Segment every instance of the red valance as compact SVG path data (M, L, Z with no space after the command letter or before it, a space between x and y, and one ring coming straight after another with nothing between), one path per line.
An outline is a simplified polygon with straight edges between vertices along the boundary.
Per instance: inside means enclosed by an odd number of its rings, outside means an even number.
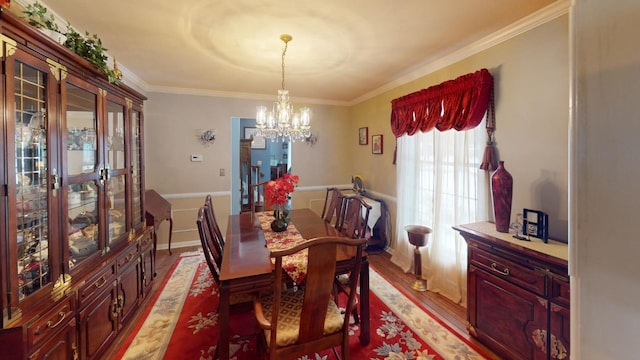
M412 135L418 131L427 132L435 128L441 131L452 129L461 130L472 129L480 123L488 107L493 88L493 77L486 68L477 71L407 95L396 99L392 100L391 127L395 136L399 137L405 134Z

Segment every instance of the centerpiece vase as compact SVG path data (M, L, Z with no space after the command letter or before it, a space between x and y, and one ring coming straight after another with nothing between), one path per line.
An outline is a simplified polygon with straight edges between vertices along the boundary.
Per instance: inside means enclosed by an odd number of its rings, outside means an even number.
M504 161L499 161L498 167L491 177L491 186L495 220L496 231L505 233L509 233L509 228L512 202L513 180L512 175L504 168Z
M288 229L288 212L285 208L280 206L276 204L274 207L274 219L270 225L271 229L275 232L282 232Z

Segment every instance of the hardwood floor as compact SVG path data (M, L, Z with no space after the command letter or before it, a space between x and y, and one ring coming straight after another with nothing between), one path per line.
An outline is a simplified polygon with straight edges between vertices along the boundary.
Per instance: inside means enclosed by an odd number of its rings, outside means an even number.
M466 329L466 309L442 296L428 291L420 292L413 290L410 285L415 278L413 274L406 274L398 267L392 263L388 253L383 252L368 255L370 264L411 298L432 312L436 314L450 326L455 329L479 348L485 349L487 353L492 354L491 360L500 359L469 335ZM166 250L158 250L156 257L156 269L157 275L150 295L142 303L141 307L150 306L151 300L157 292L180 253L196 250L200 247L173 248L173 256ZM102 359L114 359L117 352L128 335L139 321L144 311L140 310L127 326L123 328L114 342L104 355Z

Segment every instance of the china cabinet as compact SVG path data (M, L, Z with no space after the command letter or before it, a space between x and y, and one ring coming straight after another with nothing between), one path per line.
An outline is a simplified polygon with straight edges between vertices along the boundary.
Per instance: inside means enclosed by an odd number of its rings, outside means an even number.
M154 258L153 229L146 226L144 208L143 96L122 84L110 84L104 75L91 64L55 42L10 13L0 10L0 55L4 71L0 88L2 115L0 162L3 202L0 208L0 303L2 310L0 326L0 347L7 359L72 358L89 359L98 358L123 325L130 319L151 287L154 274Z
M508 359L561 359L566 360L570 359L569 336L569 279L567 267L568 249L567 244L551 240L546 243L539 239L531 237L528 241L515 239L512 234L498 232L494 223L482 222L453 227L466 239L468 247L468 294L467 307L469 332L497 353Z

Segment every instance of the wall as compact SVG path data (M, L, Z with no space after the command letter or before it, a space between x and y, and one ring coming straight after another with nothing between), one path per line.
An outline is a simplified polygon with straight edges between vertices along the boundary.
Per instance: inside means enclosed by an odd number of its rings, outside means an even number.
M195 222L197 210L202 204L206 194L212 194L217 217L224 233L231 208L232 147L238 147L239 121L235 122L236 130L232 129L233 118L254 118L256 105L268 105L262 100L256 100L160 93L148 93L148 100L145 104L145 175L146 187L157 191L171 202L174 215L172 246L199 245ZM352 171L352 160L348 150L348 128L347 107L320 105L309 105L313 110L312 131L319 139L314 146L299 142L292 144L292 171L300 177L299 190L294 193L294 207L316 206L319 199L324 199L326 184L349 184ZM216 129L216 140L211 146L204 146L197 140L197 129ZM166 248L168 239L168 223L161 224L158 236L159 248ZM190 154L203 154L203 162L190 162ZM236 133L236 141L232 140L232 130ZM225 175L220 176L220 169L224 169Z
M568 215L568 161L567 156L569 83L568 72L568 16L565 15L511 39L417 80L398 87L355 106L350 109L350 133L354 134L350 150L354 155L354 172L363 174L368 187L395 198L396 184L395 167L392 163L395 140L389 125L392 99L396 98L482 68L490 69L495 82L496 122L495 138L500 158L514 178L514 189L512 217L524 208L541 209L549 214L551 238L567 241ZM358 146L355 138L358 128L369 126L369 137L373 134L384 134L384 155L371 155L371 146ZM390 205L393 216L396 204Z
M638 100L640 92L640 50L637 45L638 23L640 19L640 2L627 0L594 1L578 0L574 10L575 48L575 97L572 103L576 108L572 134L571 251L572 289L573 345L572 359L636 359L640 350L637 334L640 321L640 274L637 264L640 245L635 224L640 214L640 192L637 187L640 176L640 162Z
M293 172L301 177L299 188L294 194L293 207L310 207L320 212L326 186L349 186L351 175L357 173L364 175L366 188L387 202L395 229L396 191L395 167L392 163L395 139L389 128L390 103L392 99L482 68L488 68L495 78L497 128L495 134L499 155L514 178L513 215L526 207L549 212L551 238L567 241L568 147L568 16L563 16L463 60L351 107L313 105L313 133L318 136L318 142L312 147L303 143L293 143ZM202 96L150 93L146 106L146 179L148 187L182 203L174 209L184 221L175 221L174 242L189 241L197 243L194 221L195 213L206 193L214 194L216 204L225 204L219 211L219 220L226 228L226 215L230 214L231 162L231 117L253 118L256 105L261 101ZM214 145L203 147L194 136L195 129L215 128L218 136ZM382 155L371 154L371 135L383 134L384 150ZM369 145L358 145L358 131L359 127L368 127ZM194 153L203 154L203 163L190 163L189 156ZM160 229L159 241L161 248L168 236L166 226ZM227 176L219 176L219 169L225 169Z
M393 198L395 193L395 167L391 164L394 141L388 126L391 99L483 67L488 67L497 79L497 147L515 181L514 206L540 208L550 213L552 237L570 238L572 285L572 359L634 359L640 350L635 334L640 318L640 283L636 260L640 247L634 225L638 213L639 194L636 181L640 176L637 135L640 131L636 103L640 88L640 53L635 43L640 4L625 0L595 1L575 0L574 25L576 48L575 112L571 140L571 164L567 164L567 126L570 80L567 68L567 18L563 17L437 72L366 101L348 110L332 108L326 112L334 120L327 124L320 122L319 142L312 149L300 144L302 158L314 159L295 171L304 174L301 182L318 186L296 195L293 206L316 205L323 184L348 183L350 173L363 173L367 186ZM147 185L165 194L200 192L226 192L230 180L216 176L218 167L230 168L228 157L215 155L229 150L230 142L222 136L206 153L189 139L192 128L216 125L220 134L229 132L223 124L232 116L253 117L254 101L151 93L147 106ZM357 128L369 126L369 134L384 134L385 150L383 155L372 156L370 146L357 146ZM186 157L193 150L205 153L205 166L189 164ZM171 200L178 209L201 205L201 199ZM571 167L571 215L567 216L567 170ZM228 207L229 197L216 198L216 212ZM318 164L330 163L339 169L326 174ZM186 224L193 221L193 213L183 219ZM569 236L565 225L570 217L571 223Z

